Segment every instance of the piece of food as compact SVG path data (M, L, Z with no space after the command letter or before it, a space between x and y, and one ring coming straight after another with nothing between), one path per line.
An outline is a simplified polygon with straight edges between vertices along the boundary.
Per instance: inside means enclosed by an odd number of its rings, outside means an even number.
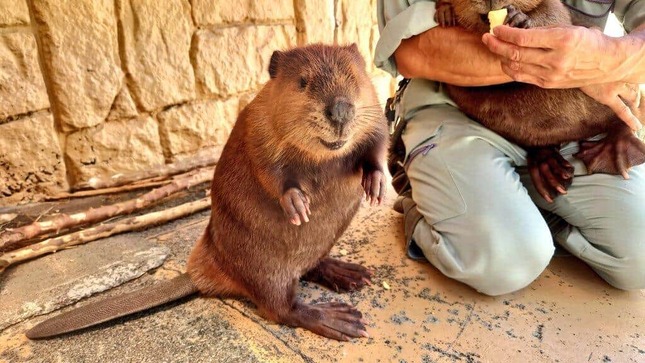
M493 28L497 26L502 25L507 16L507 9L505 8L501 8L503 9L493 10L488 12L488 16L490 27L490 33L493 33Z

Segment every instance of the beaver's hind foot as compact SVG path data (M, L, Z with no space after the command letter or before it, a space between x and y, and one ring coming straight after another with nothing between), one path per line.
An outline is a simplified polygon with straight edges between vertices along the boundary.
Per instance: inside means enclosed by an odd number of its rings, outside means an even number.
M335 291L352 291L360 289L366 285L370 284L371 272L361 265L345 262L331 258L324 258L316 267L303 276L304 280L315 282L327 287Z
M625 124L621 123L609 131L606 137L597 141L580 141L580 151L573 156L585 162L588 174L599 173L622 175L625 179L629 178L628 173L629 169L634 166L639 165L645 162L645 144L639 139L634 134Z
M362 318L362 313L350 305L340 302L333 302L310 305L296 302L286 319L285 323L292 326L305 328L317 334L330 338L342 341L348 341L352 338L365 337L369 337L366 331L365 322Z

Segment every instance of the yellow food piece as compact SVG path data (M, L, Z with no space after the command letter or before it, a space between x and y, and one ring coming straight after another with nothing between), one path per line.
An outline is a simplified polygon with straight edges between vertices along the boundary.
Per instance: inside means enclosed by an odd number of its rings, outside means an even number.
M503 9L493 10L488 12L488 16L490 27L490 33L492 33L493 28L497 26L502 25L507 16L507 9L505 8L501 8Z
M390 289L390 285L385 281L384 282L383 280L382 285L386 290L389 290Z

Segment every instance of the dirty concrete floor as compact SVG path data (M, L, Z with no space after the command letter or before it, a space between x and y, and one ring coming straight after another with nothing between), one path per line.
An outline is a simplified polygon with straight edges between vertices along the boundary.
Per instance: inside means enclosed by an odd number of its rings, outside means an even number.
M410 260L404 254L402 216L391 210L393 197L391 193L387 203L379 207L363 206L346 234L332 251L332 255L348 261L362 263L374 271L372 285L351 294L337 294L310 283L303 283L298 296L307 301L341 300L355 305L367 318L370 338L341 343L322 338L302 329L293 329L277 325L258 317L253 306L244 300L191 298L74 334L43 341L29 341L22 333L38 322L68 308L16 324L0 333L0 361L17 362L354 362L645 362L645 290L626 292L611 288L573 256L555 257L545 272L530 286L518 292L500 297L487 297L443 276L429 264ZM191 245L206 225L208 212L202 213L128 236L134 239L145 239L169 247L170 255L161 267L131 282L79 302L76 306L173 277L182 271ZM106 239L95 243L111 243L111 239Z

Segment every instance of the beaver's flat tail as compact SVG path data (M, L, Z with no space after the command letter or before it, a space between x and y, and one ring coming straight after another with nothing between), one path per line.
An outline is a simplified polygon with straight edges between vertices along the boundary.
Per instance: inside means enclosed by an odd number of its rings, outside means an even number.
M139 312L171 302L199 292L187 274L182 274L174 279L156 284L152 286L83 306L51 318L40 323L28 331L25 335L30 339L41 339L75 331L117 318Z

